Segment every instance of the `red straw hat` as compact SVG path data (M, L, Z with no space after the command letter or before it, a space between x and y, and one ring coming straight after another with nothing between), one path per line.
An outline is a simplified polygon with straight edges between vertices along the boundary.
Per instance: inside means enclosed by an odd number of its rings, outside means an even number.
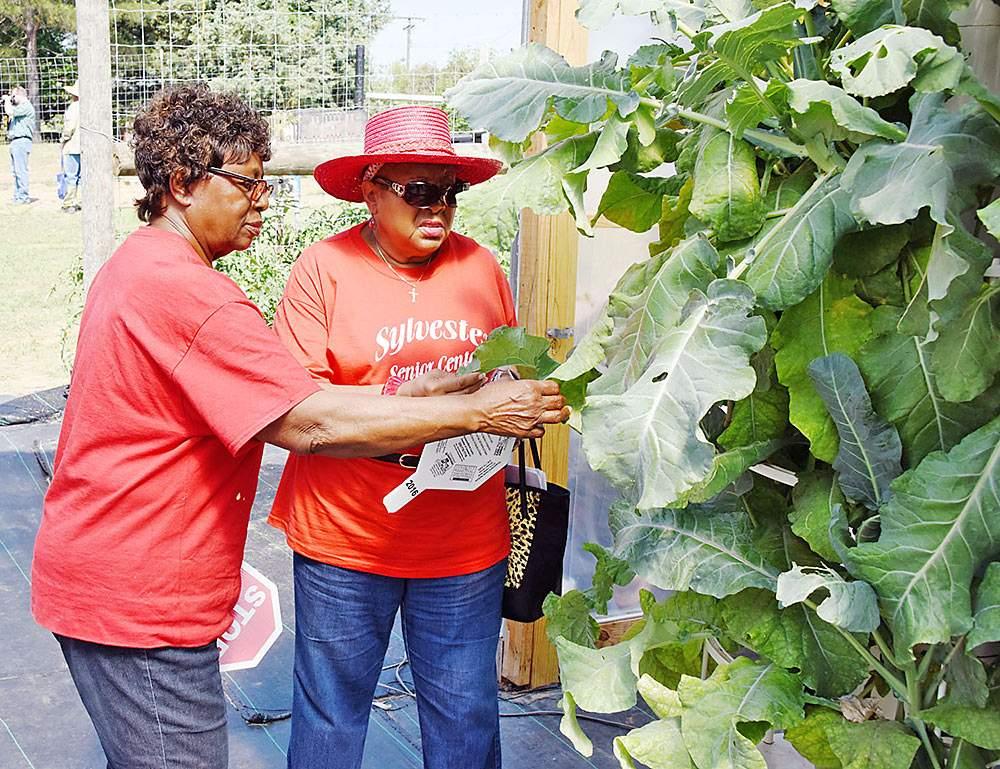
M335 158L316 166L314 177L324 191L340 199L362 203L361 178L368 165L391 163L423 163L455 166L458 170L458 178L470 184L478 184L494 176L502 168L502 163L494 159L457 155L452 144L447 114L439 108L413 105L389 109L373 116L365 123L364 154Z

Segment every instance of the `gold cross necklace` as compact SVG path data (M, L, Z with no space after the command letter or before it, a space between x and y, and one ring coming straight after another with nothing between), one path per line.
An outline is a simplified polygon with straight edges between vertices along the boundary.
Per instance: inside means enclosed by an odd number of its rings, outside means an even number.
M370 230L376 252L395 277L399 280L410 286L409 295L410 293L411 303L415 304L418 297L417 286L424 278L430 263L434 258L433 254L424 264L424 268L417 280L413 281L409 280L398 272L384 253L380 245L373 229Z

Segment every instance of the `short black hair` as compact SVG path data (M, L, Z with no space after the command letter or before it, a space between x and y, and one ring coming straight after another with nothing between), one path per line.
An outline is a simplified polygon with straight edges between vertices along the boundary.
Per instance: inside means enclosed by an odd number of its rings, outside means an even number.
M132 142L137 174L146 194L135 203L140 220L147 221L163 212L171 175L179 169L185 171L184 183L189 184L208 175L208 167L231 162L243 163L254 153L263 161L270 159L270 140L268 123L248 103L235 93L213 92L205 82L165 88L156 94L150 102L135 118Z

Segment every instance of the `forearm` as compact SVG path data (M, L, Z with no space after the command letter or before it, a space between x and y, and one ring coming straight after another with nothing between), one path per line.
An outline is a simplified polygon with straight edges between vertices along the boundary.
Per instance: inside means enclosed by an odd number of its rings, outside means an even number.
M337 385L321 380L316 380L317 384L325 391L349 394L355 394L380 395L384 385L372 384L374 385Z
M260 439L282 446L295 453L340 457L366 457L398 452L415 445L482 430L487 425L473 398L463 395L446 396L431 398L400 398L357 393L358 388L340 387L336 389L326 389L309 397L258 435Z

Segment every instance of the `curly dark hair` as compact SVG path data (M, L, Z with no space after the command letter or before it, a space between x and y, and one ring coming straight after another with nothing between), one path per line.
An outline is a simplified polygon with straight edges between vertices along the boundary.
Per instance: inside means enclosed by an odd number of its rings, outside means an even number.
M171 175L180 168L185 172L184 184L188 185L207 176L209 166L220 166L227 162L243 163L254 153L264 161L270 158L269 127L265 120L240 97L234 93L213 92L205 82L166 88L156 94L150 102L135 118L132 142L137 174L146 194L135 203L139 220L146 221L163 213Z

